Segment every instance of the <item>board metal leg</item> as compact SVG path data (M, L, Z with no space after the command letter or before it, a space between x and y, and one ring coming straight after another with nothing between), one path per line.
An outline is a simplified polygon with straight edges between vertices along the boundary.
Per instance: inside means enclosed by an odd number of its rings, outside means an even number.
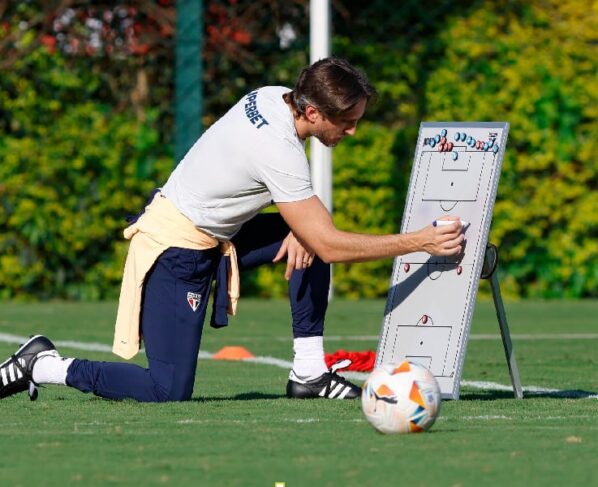
M518 400L523 398L523 392L519 372L514 353L501 293L498 278L495 272L491 272L489 277L496 313L498 319L503 345L515 396ZM496 256L492 256L490 250L489 246L485 256L487 268L492 268L496 267Z

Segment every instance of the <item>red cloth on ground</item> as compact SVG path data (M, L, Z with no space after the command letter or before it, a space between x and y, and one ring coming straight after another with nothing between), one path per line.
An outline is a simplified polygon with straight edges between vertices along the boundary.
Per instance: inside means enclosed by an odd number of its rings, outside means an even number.
M329 353L325 354L325 361L328 368L329 368L335 363L341 360L348 359L352 361L350 366L339 370L346 370L367 372L372 371L374 366L376 355L375 351L348 351L341 349L333 353Z

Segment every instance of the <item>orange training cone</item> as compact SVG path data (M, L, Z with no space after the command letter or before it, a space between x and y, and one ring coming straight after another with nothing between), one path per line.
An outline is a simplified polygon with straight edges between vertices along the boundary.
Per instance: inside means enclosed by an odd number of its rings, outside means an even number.
M240 346L225 346L213 355L212 358L218 360L241 360L250 358L254 358L254 355L245 348Z

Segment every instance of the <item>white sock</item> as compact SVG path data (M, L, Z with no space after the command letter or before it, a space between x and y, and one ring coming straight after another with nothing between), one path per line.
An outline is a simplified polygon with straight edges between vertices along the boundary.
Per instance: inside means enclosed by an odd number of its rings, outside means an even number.
M295 338L293 346L294 354L293 370L296 375L302 379L306 380L310 380L318 378L323 374L328 371L324 358L323 336L315 336L313 337Z
M33 381L39 384L57 384L66 385L67 370L74 359L72 358L62 358L57 351L53 350L52 351L42 352L39 355L33 367L32 375Z

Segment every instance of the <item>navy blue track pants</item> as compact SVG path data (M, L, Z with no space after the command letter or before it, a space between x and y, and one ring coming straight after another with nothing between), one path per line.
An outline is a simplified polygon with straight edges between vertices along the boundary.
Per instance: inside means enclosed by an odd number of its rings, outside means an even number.
M111 399L129 398L144 402L181 401L190 399L193 391L198 354L211 286L220 256L218 248L201 251L171 247L161 255L146 278L141 313L141 327L148 364L148 369L130 363L102 362L75 359L68 370L67 384L83 392L92 392L99 396ZM330 274L329 266L316 257L310 268L292 273L289 285L293 337L322 336L327 306ZM233 240L237 250L240 271L271 263L290 230L278 213L258 215L245 224Z

